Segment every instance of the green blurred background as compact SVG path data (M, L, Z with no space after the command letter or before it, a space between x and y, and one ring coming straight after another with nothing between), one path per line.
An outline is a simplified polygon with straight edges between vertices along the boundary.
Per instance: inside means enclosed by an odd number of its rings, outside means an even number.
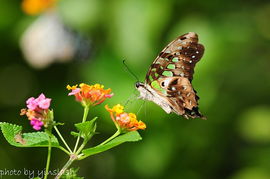
M90 38L92 45L92 56L87 61L62 64L54 64L45 69L40 70L34 69L26 63L19 46L19 40L23 32L37 17L30 17L22 12L19 1L11 1L3 0L0 5L0 46L1 50L0 83L0 102L1 120L25 126L23 131L33 131L27 119L19 116L20 109L25 107L25 100L31 96L36 96L42 92L51 98L56 120L66 124L60 128L70 143L76 142L69 134L70 129L74 130L73 123L81 120L83 109L73 98L67 96L66 84L90 83L100 83L113 89L115 96L105 102L111 106L118 103L124 103L130 96L134 96L126 109L135 113L142 107L137 116L147 124L147 129L139 132L144 139L137 143L127 143L104 153L86 159L73 165L80 167L79 175L86 178L107 179L129 178L158 179L168 178L173 179L213 179L217 178L240 179L270 179L270 173L270 70L270 2L253 0L248 1L238 0L217 1L157 0L63 0L58 3L57 10L66 25ZM127 64L143 81L149 66L159 52L172 40L178 36L191 31L198 33L200 41L205 47L205 54L196 67L193 84L200 97L200 110L209 120L186 120L174 114L167 115L161 108L150 102L135 100L134 93L134 79L125 71L121 60L126 59ZM46 149L38 148L16 148L8 144L1 135L0 140L0 169L44 169L46 161ZM115 132L114 126L102 104L90 112L91 117L99 116L98 125L99 134L94 138L91 145L97 144ZM54 149L51 169L62 167L67 160L67 156L59 150ZM3 178L15 178L14 176L3 176ZM17 178L27 178L22 176Z

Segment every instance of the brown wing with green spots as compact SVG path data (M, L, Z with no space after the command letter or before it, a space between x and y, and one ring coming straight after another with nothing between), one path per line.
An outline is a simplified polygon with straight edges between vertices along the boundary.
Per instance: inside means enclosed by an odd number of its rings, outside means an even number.
M171 107L175 113L179 115L183 115L186 118L200 118L205 119L205 117L199 112L198 105L198 101L199 97L196 95L196 91L193 88L191 83L188 79L188 78L177 76L179 77L169 77L161 78L157 80L161 86L162 89L166 91L166 94L162 93L163 94L159 93L159 95L166 98Z
M193 32L190 32L181 36L180 36L163 49L150 67L148 72L146 76L146 83L151 85L151 82L156 80L162 77L173 76L179 76L187 78L192 81L194 70L195 64L200 60L203 55L204 51L204 46L198 43L198 38L197 34Z
M146 76L146 83L158 92L158 94L167 99L171 107L176 114L181 115L187 118L200 118L204 119L203 115L199 112L198 107L198 100L199 98L196 94L196 92L193 88L191 82L193 78L194 68L196 63L200 60L203 55L204 51L204 46L198 43L198 37L196 33L190 32L179 37L173 41L166 47L162 51L159 55L154 61L149 70Z

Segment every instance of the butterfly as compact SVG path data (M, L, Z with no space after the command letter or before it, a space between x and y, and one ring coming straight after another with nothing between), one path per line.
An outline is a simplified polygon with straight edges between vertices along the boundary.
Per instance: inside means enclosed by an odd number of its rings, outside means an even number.
M150 67L147 73L146 78L144 83L140 82L136 82L136 88L140 94L139 98L153 102L160 106L166 113L175 113L184 117L187 119L192 118L196 118L207 119L200 112L198 106L198 102L199 98L196 93L196 92L192 86L192 82L195 64L200 60L203 55L204 51L204 46L198 43L198 35L193 32L189 32L177 38L166 46L160 53L154 61Z
M68 62L74 60L80 60L87 59L90 54L90 43L88 39L86 39L76 32L73 31L68 27L64 24L62 20L57 13L53 11L50 11L45 13L40 16L26 29L21 38L20 43L21 48L26 61L34 68L40 69L48 67L51 64L55 62Z

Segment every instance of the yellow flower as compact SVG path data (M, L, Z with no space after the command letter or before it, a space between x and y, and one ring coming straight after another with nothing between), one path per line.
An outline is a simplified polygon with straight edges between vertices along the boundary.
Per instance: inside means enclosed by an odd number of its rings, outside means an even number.
M124 107L122 105L118 104L116 105L111 109L117 114L119 114L124 112Z
M103 89L104 87L104 85L96 84L92 86L95 88L98 89Z
M124 112L124 108L122 105L118 104L113 107L114 108L109 108L107 104L105 107L108 112L109 112L112 119L116 126L122 130L124 132L129 131L133 131L141 129L145 129L146 127L145 123L142 122L137 120L137 116L133 113L128 113Z
M57 0L23 0L22 4L22 8L24 12L30 15L36 15L45 11L50 8L54 6Z
M145 129L146 128L146 124L144 122L140 121L137 123L137 128L140 129Z
M129 118L130 116L131 121L136 121L137 119L135 118L137 118L135 114L133 113L129 113Z
M69 90L73 90L76 89L78 85L72 85L74 86L67 85L67 87L65 87Z

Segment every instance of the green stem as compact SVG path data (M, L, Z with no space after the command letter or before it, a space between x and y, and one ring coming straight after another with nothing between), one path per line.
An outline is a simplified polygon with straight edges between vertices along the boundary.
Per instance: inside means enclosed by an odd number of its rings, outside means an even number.
M69 160L68 161L60 171L55 178L56 179L60 179L60 178L71 165L77 158L77 155L71 154Z
M60 138L68 150L70 154L71 152L72 154L72 151L62 136L57 127L58 126L54 126L54 128Z
M71 153L67 150L61 146L56 147L61 150L67 154L70 155Z
M118 130L109 138L100 144L97 146L99 146L103 145L107 143L118 136L119 135L121 134L121 130L120 129ZM78 160L81 160L87 157L87 156L82 155L84 154L80 154L79 155L80 152L84 147L83 143L82 146L81 146L76 154L78 154Z
M87 143L87 141L84 141L77 151L76 151L75 155L76 153L78 155L83 149Z
M84 113L83 117L82 122L85 122L87 118L89 110L89 106L85 106L84 109ZM77 140L74 148L73 153L76 153L79 142L80 141L81 133L79 133L79 137L78 135Z
M44 179L47 179L49 171L50 162L51 154L51 147L52 149L51 140L51 132L50 130L48 136L49 134L48 144L49 142L48 149L47 160L45 174Z
M83 143L81 145L78 150L77 150L75 154L78 155L79 155L79 154L83 149L86 145L88 141L92 138L93 134L87 139L84 139Z
M120 130L117 130L112 136L100 144L99 143L99 147L101 145L103 145L107 143L122 133L121 132Z

